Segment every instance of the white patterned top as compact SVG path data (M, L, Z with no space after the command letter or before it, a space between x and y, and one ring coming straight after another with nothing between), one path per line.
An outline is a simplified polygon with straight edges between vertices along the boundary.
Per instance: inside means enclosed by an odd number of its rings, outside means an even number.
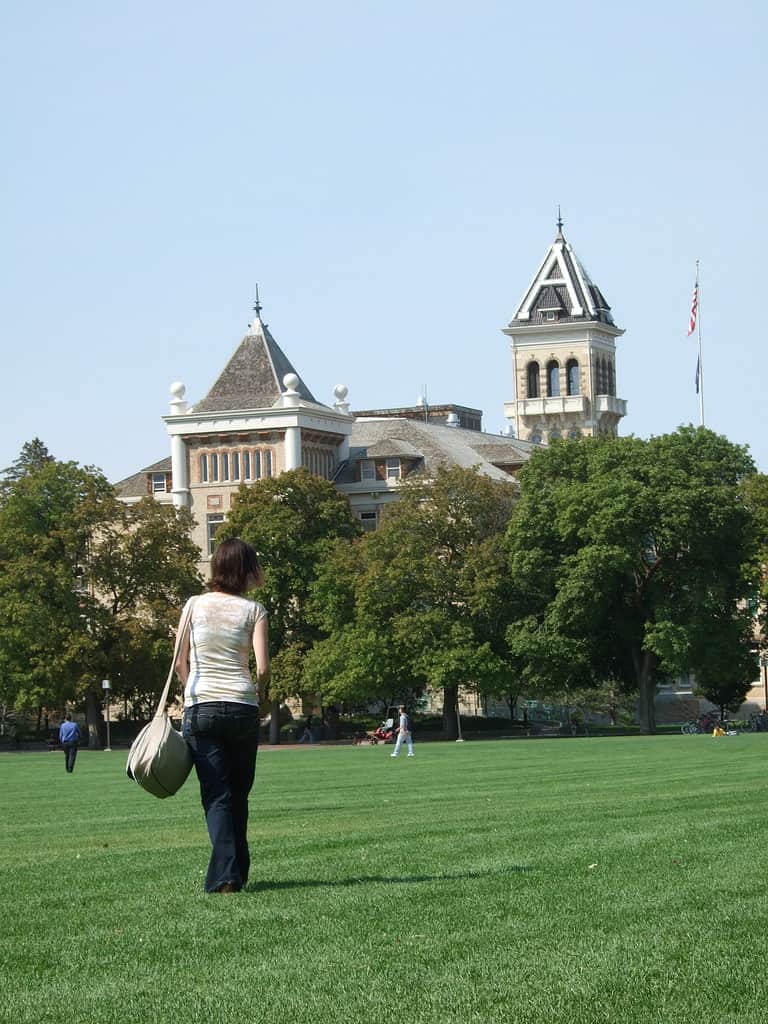
M267 613L261 604L233 595L212 591L189 600L194 602L190 626L189 657L190 670L184 696L184 707L211 701L224 701L254 705L259 703L258 689L251 678L249 670L249 656L255 624L265 618Z

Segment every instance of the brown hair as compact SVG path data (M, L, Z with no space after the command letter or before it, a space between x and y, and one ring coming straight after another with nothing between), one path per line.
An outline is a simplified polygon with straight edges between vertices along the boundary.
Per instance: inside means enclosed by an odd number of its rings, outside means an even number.
M208 584L209 589L236 595L242 595L252 586L259 586L263 581L262 571L255 548L238 538L231 538L223 541L216 546L211 561L211 578Z

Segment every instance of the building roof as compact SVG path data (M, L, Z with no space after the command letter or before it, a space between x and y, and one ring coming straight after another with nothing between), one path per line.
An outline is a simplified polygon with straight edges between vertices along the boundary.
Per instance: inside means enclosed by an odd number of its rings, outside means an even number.
M559 222L557 236L547 252L540 266L509 324L511 328L551 323L552 313L557 323L597 322L616 327L610 308L601 291L593 282L571 246L564 237Z
M147 496L147 474L165 472L171 472L171 457L169 456L116 483L114 486L118 496L124 498Z
M350 459L341 466L334 482L341 486L355 482L354 464L360 460L379 457L397 457L421 460L419 471L429 474L441 466L478 467L481 472L495 479L508 480L510 471L525 463L536 445L513 438L434 423L427 423L407 418L380 417L356 419L350 438Z
M205 398L194 406L194 413L201 413L270 408L281 398L283 377L290 372L298 377L297 390L302 400L318 404L298 373L272 336L257 310L256 315L245 336Z

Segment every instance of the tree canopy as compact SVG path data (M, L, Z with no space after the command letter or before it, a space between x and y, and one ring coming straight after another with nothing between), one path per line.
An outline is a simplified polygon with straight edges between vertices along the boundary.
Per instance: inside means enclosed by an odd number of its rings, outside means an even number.
M432 479L408 479L400 489L398 501L387 508L378 530L361 538L352 548L339 546L322 568L313 593L311 613L327 637L314 648L308 660L307 676L333 699L364 701L376 696L390 698L428 687L443 694L444 733L450 738L456 735L456 704L459 684L500 692L507 686L504 633L505 563L501 544L515 496L514 483L496 482L474 470L440 468Z
M170 634L181 604L202 583L195 567L199 554L190 538L191 516L148 499L130 506L120 502L102 474L94 468L53 459L39 441L26 446L3 482L0 504L0 699L10 705L55 706L89 697L89 718L96 731L98 683L106 675L115 682L115 695L152 703L170 656Z
M269 689L271 708L270 741L279 742L278 713L280 699L304 693L307 689L303 676L304 656L319 635L318 629L308 618L306 613L311 587L334 540L357 537L359 529L346 498L338 493L331 482L300 468L241 487L233 497L232 509L227 521L219 530L218 539L238 536L255 547L263 566L265 582L256 595L268 611L272 675Z
M653 704L657 683L667 677L693 671L702 686L711 690L715 680L746 689L755 669L750 649L752 621L746 602L755 585L754 540L751 519L739 486L755 469L746 450L703 428L684 427L674 433L645 441L634 438L557 442L535 453L520 474L522 496L509 526L507 541L512 582L511 621L507 635L514 667L531 689L557 690L566 687L595 687L611 679L639 693L641 727L647 732L655 729Z

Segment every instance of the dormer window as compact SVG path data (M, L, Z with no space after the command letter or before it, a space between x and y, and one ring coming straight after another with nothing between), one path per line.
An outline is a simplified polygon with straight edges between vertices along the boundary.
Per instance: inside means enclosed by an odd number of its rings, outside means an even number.
M561 312L560 307L541 307L539 311L545 318L548 321L552 322L557 320Z
M388 458L386 461L386 476L387 480L398 480L401 476L401 460L398 458Z
M167 489L166 482L166 475L163 471L162 473L153 473L151 482L152 484L152 493L165 493Z
M375 463L373 459L361 460L360 467L361 480L365 481L374 480L376 479L375 467Z

